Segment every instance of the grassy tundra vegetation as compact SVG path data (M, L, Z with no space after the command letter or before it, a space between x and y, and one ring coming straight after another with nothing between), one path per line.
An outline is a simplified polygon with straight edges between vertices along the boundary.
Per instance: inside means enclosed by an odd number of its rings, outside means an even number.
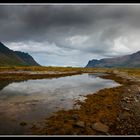
M89 68L71 67L54 67L48 66L50 67L38 66L20 66L22 67L14 66L9 66L5 67L0 67L0 79L7 80L21 80L34 79L49 78L65 76L76 74L87 73L94 73L98 72L111 73L124 73L128 75L133 76L139 77L140 75L140 68L106 68Z
M89 68L71 67L54 67L48 66L50 67L38 66L20 66L22 67L14 66L10 66L8 67L0 67L0 80L12 80L17 81L22 80L35 79L52 78L66 76L68 76L76 74L89 73L98 72L102 72L111 71L108 69L109 70L105 69Z
M20 80L37 79L49 78L65 76L81 73L81 68L77 68L67 67L68 68L60 67L46 67L36 66L20 67L15 66L11 67L0 67L0 79L7 80Z
M39 123L34 124L31 128L30 134L49 135L139 135L140 133L140 118L139 120L140 112L140 68L84 68L62 67L44 67L37 66L33 67L0 67L0 80L5 80L14 81L31 79L60 77L65 76L76 74L89 73L95 73L100 72L106 73L109 75L101 76L103 78L115 80L116 82L120 83L121 86L107 89L103 89L93 94L87 95L84 102L76 101L73 109L66 111L62 110L58 112L54 115L41 121L43 122L42 127ZM80 108L75 107L78 105Z

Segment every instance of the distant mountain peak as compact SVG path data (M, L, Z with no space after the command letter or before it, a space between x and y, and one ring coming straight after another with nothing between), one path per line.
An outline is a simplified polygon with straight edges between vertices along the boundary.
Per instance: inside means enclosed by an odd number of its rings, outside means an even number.
M133 55L136 54L140 54L140 51L139 51L135 53L133 53Z
M86 67L97 67L101 68L105 67L109 68L114 67L140 67L140 51L137 52L129 55L120 56L122 57L110 58L106 58L98 60L96 59L89 60L88 65L87 63Z

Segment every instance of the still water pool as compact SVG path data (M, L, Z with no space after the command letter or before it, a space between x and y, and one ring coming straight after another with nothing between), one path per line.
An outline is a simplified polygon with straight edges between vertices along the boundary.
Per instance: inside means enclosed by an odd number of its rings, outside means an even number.
M66 109L65 110L73 108L75 100L79 99L80 100L84 100L84 95L91 94L101 89L115 87L120 85L113 80L103 79L99 77L98 78L98 74L83 74L81 75L77 75L58 78L48 79L29 80L27 81L16 82L5 84L4 85L2 81L0 81L1 88L0 95L0 134L6 135L9 134L22 134L27 133L26 127L20 125L21 122L33 123L40 120L50 116L55 112L62 109Z

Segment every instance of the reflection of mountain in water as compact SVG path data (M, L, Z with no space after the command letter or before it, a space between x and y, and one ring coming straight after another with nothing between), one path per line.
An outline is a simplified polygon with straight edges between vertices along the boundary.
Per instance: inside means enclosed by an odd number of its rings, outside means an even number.
M11 80L10 81L6 80L0 80L0 91L4 88L10 84L14 82L21 82L26 80L15 81Z
M94 74L89 74L87 75L91 78L95 78L97 76Z
M0 79L0 90L1 90L5 87L9 85L9 84L13 82L9 81L1 81Z
M91 78L94 78L107 75L109 74L103 73L93 73L95 74L90 73L87 75Z

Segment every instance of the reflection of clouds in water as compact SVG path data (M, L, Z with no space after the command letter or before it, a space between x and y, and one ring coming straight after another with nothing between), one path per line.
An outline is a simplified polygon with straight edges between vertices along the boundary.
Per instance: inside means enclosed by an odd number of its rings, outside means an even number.
M86 98L80 95L85 95L90 94L104 88L108 88L120 85L110 80L104 79L91 75L95 78L89 78L87 73L82 75L77 75L69 77L64 77L56 79L31 80L29 80L26 82L14 83L10 84L2 90L0 92L1 96L0 97L1 102L0 103L0 109L1 107L0 113L2 113L4 118L4 115L7 119L9 115L13 117L11 118L14 118L18 120L28 120L32 121L34 120L38 121L39 119L44 118L51 115L52 113L61 109L69 109L73 108L73 104L75 103L75 100L83 100ZM5 98L5 100L2 99Z
M4 88L0 93L4 93L3 96L7 95L7 100L5 101L14 103L19 102L26 105L26 104L30 105L33 104L37 104L32 102L35 100L37 100L37 101L42 103L43 104L45 102L52 102L56 104L58 102L63 105L62 100L73 99L79 99L79 95L85 95L89 93L89 94L97 91L103 88L118 86L118 84L117 84L111 80L104 79L94 76L96 75L90 74L84 74L82 75L77 75L69 77L64 77L56 79L52 79L34 80L28 80L27 82L13 83ZM89 75L95 78L90 78L88 77ZM0 98L2 99L2 95Z
M95 74L88 74L88 77L91 78L96 78Z

